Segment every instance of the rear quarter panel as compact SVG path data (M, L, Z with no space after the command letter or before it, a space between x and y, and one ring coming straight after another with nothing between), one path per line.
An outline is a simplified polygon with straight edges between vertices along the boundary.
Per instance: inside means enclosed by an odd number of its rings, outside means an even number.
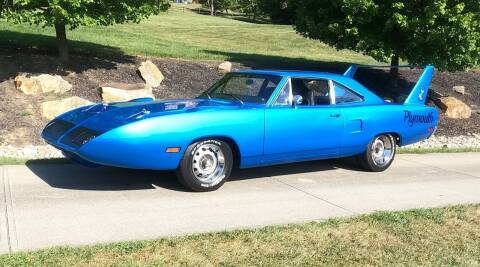
M436 108L419 105L404 105L385 103L385 104L365 106L360 105L344 106L341 113L344 117L344 133L342 139L342 149L341 153L344 155L352 155L362 153L366 148L369 142L376 136L383 133L392 133L398 135L400 138L399 146L403 146L427 139L435 129L438 122L439 114Z

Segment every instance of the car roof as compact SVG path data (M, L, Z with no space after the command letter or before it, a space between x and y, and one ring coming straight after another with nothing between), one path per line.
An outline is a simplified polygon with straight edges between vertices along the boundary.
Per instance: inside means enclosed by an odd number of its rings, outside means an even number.
M240 70L233 73L259 74L268 75L273 75L285 77L313 78L328 79L336 81L360 94L366 98L367 103L372 104L380 103L384 103L383 99L382 99L367 88L354 79L340 74L331 73L325 72L309 71L287 70Z

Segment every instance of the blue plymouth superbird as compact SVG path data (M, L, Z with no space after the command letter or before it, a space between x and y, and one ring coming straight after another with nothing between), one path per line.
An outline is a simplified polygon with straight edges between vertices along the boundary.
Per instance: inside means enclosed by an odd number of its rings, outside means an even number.
M93 166L103 165L138 169L175 170L181 183L193 191L210 191L219 188L228 178L233 167L244 168L310 160L356 156L365 169L376 172L386 170L393 161L397 146L403 146L429 138L436 129L439 117L437 109L424 105L434 71L433 66L427 66L404 103L389 103L353 79L357 66L351 66L343 75L318 72L249 70L230 73L195 99L155 101L148 98L137 99L127 102L93 105L79 108L60 115L48 124L42 132L42 137L50 144L63 151L66 156L79 163Z

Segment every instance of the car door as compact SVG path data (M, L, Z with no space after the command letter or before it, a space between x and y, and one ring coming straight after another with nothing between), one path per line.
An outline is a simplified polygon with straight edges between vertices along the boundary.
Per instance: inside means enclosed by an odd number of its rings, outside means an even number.
M338 154L343 128L343 123L341 109L334 106L334 93L330 81L319 79L289 78L278 94L276 99L265 111L264 162L283 162L296 161L317 158L329 157ZM309 89L310 83L315 83L319 82L323 87L327 86L327 92L324 94ZM303 103L291 104L294 98L299 99L299 95L303 99Z

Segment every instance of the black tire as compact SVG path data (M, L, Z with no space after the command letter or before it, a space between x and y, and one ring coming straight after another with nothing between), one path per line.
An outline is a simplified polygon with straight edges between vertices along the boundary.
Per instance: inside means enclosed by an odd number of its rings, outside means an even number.
M396 138L390 134L380 134L382 135L375 136L369 143L366 150L363 154L357 156L357 159L361 167L369 171L376 172L381 172L389 168L394 160L396 152L396 144L397 146ZM389 161L385 160L382 164L377 156L381 154L378 146L383 146L385 152L388 150L384 148L389 147L391 154L387 157Z
M198 192L205 192L217 190L219 188L229 179L233 165L233 154L229 144L221 140L209 139L196 142L190 145L185 152L180 162L180 164L176 172L177 177L180 183L190 190ZM211 174L208 173L212 170Z

